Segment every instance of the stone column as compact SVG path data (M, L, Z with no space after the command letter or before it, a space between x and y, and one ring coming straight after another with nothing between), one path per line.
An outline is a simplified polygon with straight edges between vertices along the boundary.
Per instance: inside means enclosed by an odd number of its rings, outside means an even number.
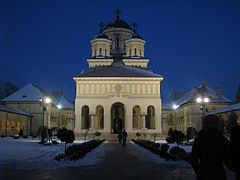
M126 131L131 132L132 132L132 108L131 108L127 106L126 109L127 109L126 112L126 116L125 116L126 118L125 123L126 121L125 126Z
M142 129L144 129L145 131L146 127L146 115L148 115L144 112L141 114L143 122L142 123Z
M91 131L95 130L94 124L95 122L94 123L95 114L93 112L90 114L91 124L90 130L93 130Z
M104 130L103 128L104 132L110 133L111 131L111 114L110 110L111 112L111 107L107 106L104 106Z

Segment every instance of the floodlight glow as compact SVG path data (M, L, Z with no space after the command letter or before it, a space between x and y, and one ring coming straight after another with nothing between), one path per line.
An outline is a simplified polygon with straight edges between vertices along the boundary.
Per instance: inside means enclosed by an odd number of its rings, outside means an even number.
M59 103L57 106L58 109L61 109L62 107Z
M207 98L204 98L204 102L207 103L209 102L209 98L205 97Z
M199 103L203 102L202 101L202 98L200 97L199 97L195 100Z
M177 109L178 107L175 103L173 106L173 109Z
M50 98L46 98L45 101L45 103L49 104L49 102L50 104L52 100Z

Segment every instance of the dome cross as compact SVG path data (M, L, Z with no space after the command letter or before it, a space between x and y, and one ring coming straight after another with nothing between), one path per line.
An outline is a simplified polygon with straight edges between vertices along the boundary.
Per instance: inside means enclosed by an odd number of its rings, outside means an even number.
M100 33L101 34L102 34L103 28L105 24L102 22L101 22L97 25L99 25Z
M138 26L136 22L134 22L130 25L132 25L134 34L136 34L136 30L137 26Z
M120 14L122 14L122 12L118 7L114 12L116 15L118 21L120 18Z

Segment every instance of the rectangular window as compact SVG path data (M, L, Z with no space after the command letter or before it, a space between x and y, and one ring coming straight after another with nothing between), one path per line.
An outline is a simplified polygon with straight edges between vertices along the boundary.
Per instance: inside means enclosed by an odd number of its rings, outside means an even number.
M136 56L137 52L136 47L134 50L134 53Z
M99 49L99 54L102 55L102 48Z

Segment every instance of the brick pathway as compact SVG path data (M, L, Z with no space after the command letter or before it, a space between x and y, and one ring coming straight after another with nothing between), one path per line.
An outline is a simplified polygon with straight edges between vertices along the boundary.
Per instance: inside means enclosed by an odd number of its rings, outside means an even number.
M108 180L106 179L120 180L133 179L142 180L140 179L148 180L152 179L165 180L195 180L195 176L192 171L192 169L188 167L184 167L173 165L159 164L155 162L145 154L137 149L133 144L128 143L126 147L121 146L116 142L108 142L104 147L104 153L102 153L101 157L103 160L98 164L94 166L85 166L70 168L59 169L47 171L28 171L6 170L0 170L0 179L3 180L19 179L30 180L43 180L47 179L62 180L66 180L79 179L83 180L88 179L93 179L97 180L101 179Z

